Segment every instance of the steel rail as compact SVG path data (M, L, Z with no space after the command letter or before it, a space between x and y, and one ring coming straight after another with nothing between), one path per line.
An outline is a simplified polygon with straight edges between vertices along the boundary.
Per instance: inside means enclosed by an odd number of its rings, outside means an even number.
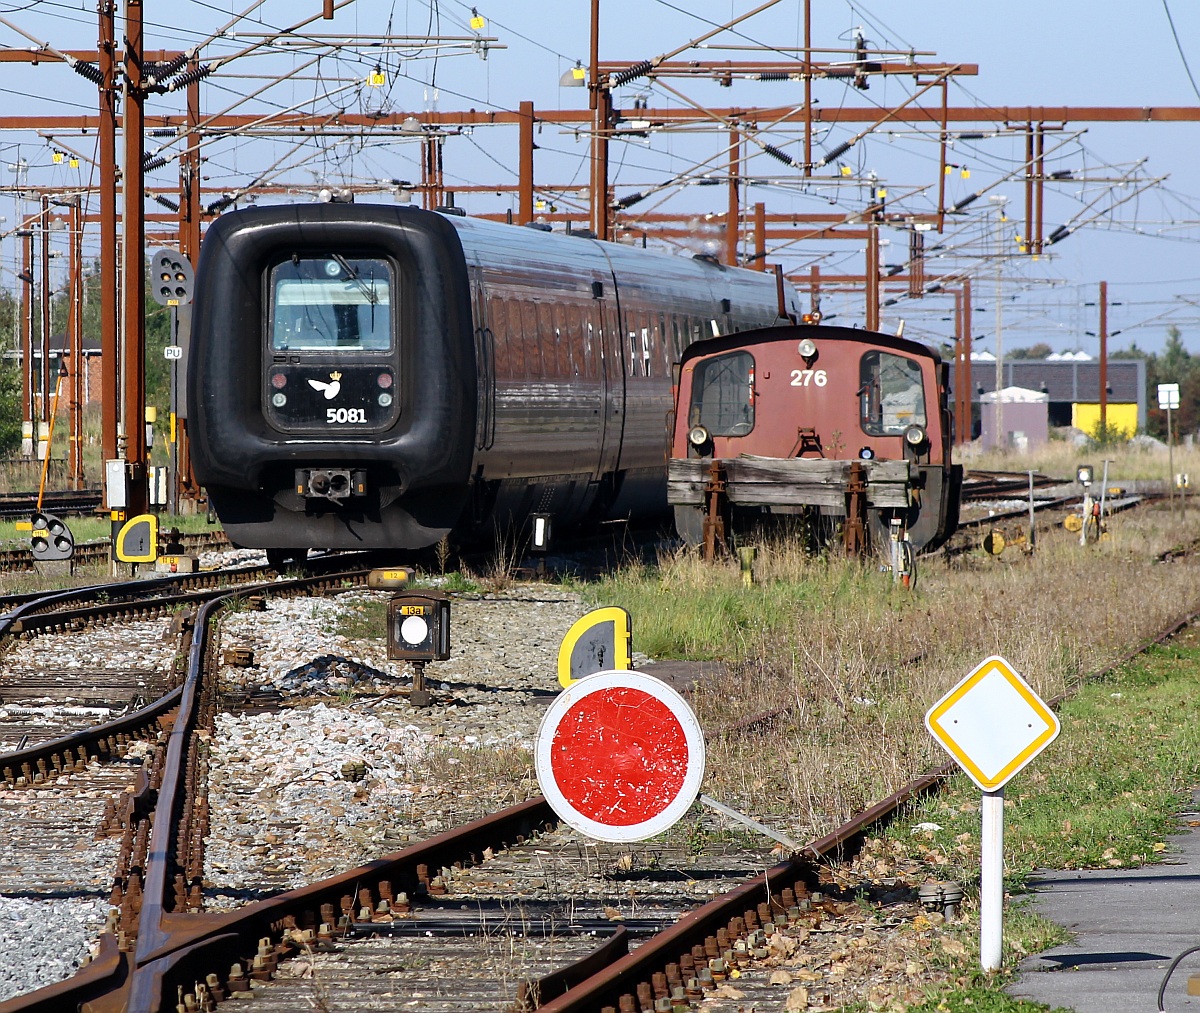
M107 538L93 541L77 543L74 548L74 563L95 563L109 560L111 552L111 542ZM0 549L0 571L33 570L36 562L29 548ZM223 532L212 532L181 534L181 543L190 550L209 548L229 547L229 543Z
M205 663L211 653L210 621L225 599L215 599L200 608L178 715L169 738L150 854L136 947L121 951L113 934L103 935L98 958L71 979L0 1004L0 1013L58 1011L87 1004L88 1013L155 1013L174 1009L180 995L201 1001L206 990L229 991L231 965L240 963L245 977L270 978L278 961L324 938L350 930L358 903L422 889L421 864L434 868L459 862L473 864L485 850L518 841L558 822L545 799L538 797L328 879L219 915L187 913L173 904L172 881L177 865L178 825L189 803L184 786L205 696ZM676 924L629 953L629 931L620 929L584 959L522 986L519 1001L550 1013L578 1013L618 1007L642 982L723 928L743 933L759 919L787 913L786 894L814 886L821 861L855 855L868 831L893 818L906 803L934 790L953 770L952 763L912 781L829 834L806 845L802 852L681 918ZM1193 609L1088 679L1098 679L1197 620L1200 609ZM309 590L350 575L334 575L273 584L272 592ZM266 952L253 953L254 939L269 939Z

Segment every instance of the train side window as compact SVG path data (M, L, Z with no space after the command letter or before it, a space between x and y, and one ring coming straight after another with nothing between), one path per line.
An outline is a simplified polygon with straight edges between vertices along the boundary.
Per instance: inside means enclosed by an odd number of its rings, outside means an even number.
M558 303L554 309L556 326L555 331L557 345L556 352L560 377L568 378L577 376L578 372L575 366L573 353L575 344L573 323L574 319L574 306Z
M863 431L872 436L902 435L908 426L915 424L926 425L924 388L920 363L910 358L872 349L864 354L860 362L860 418Z
M495 309L493 329L504 352L498 354L497 375L509 378L519 377L523 371L522 351L520 345L519 306L511 300L496 296L494 303Z
M270 342L273 351L389 351L392 346L393 271L386 260L371 258L352 258L335 255L326 257L295 258L276 265L270 273Z
M701 361L695 368L692 384L692 394L689 415L689 426L703 425L713 436L744 436L753 430L755 421L755 411L753 391L754 375L754 359L748 351L738 351Z
M521 343L524 353L525 376L530 377L543 377L545 373L542 365L539 328L536 304L531 301L521 301Z

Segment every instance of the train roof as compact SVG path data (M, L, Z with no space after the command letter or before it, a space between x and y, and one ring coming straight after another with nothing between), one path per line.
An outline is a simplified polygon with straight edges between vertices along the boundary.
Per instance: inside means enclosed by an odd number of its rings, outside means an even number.
M748 330L694 342L686 348L681 358L681 364L706 355L780 341L800 341L807 337L819 344L823 340L851 341L856 343L893 349L910 355L931 358L936 364L941 362L940 354L930 346L899 336L856 328L824 325L801 324Z
M597 240L590 231L570 233L548 231L534 227L510 225L489 220L451 214L446 216L459 233L465 248L498 251L530 261L571 259L575 261L591 259L616 273L626 288L636 284L651 293L658 289L674 288L681 284L705 284L716 298L729 297L737 312L740 294L761 300L764 289L773 288L775 282L772 274L728 266L699 255L688 256ZM795 288L787 284L785 291L788 309L795 312L797 307Z

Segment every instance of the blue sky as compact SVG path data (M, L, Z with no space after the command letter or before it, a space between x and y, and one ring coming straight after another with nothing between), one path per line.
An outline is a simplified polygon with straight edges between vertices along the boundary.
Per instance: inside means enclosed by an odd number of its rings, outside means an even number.
M1189 346L1200 351L1200 225L1200 170L1194 165L1198 124L1075 124L1054 140L1053 168L1071 171L1077 180L1047 190L1046 232L1095 201L1097 209L1147 187L1112 215L1070 236L1036 263L1015 253L1023 184L1001 181L988 193L1008 197L1009 222L983 200L955 227L949 244L963 254L925 268L974 274L976 332L986 348L993 341L996 249L1006 250L1001 269L1005 348L1045 341L1056 349L1095 348L1097 282L1109 281L1112 346L1161 347L1169 322L1180 327ZM979 5L926 0L861 4L814 0L813 37L816 48L845 48L860 27L869 47L934 52L938 60L979 64L979 76L961 79L951 92L952 105L1198 105L1161 0L1132 7L1107 1ZM523 99L545 109L586 107L586 90L559 88L560 75L588 55L588 4L583 0L547 4L513 0L475 6L503 47L479 54L349 50L306 67L314 53L264 52L229 62L208 80L205 113L291 107L408 110L514 108ZM746 202L764 201L772 212L854 211L863 207L872 175L893 194L914 192L906 207L927 212L936 177L937 146L927 132L876 131L845 154L850 183L809 184L752 146ZM335 144L227 140L211 145L205 171L210 185L238 193L266 168L305 200L323 184L417 177L417 144L392 138L344 139ZM601 17L602 58L613 60L651 59L758 5L747 3L604 0ZM652 135L613 144L612 175L618 196L697 172L694 166L717 150L718 136ZM470 35L471 4L355 0L314 31L407 34ZM95 105L91 86L62 66L1 66L0 83L9 113L90 111ZM59 143L91 154L92 138L48 139L11 133L0 136L0 183L73 186L89 177L86 159L77 170L51 160ZM516 166L516 133L510 128L483 128L445 142L447 183L511 183ZM148 47L183 48L205 39L250 3L151 0L145 4ZM94 2L0 3L0 17L57 48L89 48L96 42ZM1023 160L1023 139L1004 132L955 144L949 191L953 200L996 181ZM753 54L720 46L768 44L785 49L801 44L802 5L783 1L680 59L744 59ZM202 53L208 60L246 48L255 36L320 11L320 0L268 0L224 38L211 41ZM587 182L586 141L547 125L539 134L535 174L540 185ZM713 105L798 104L800 85L739 82L732 86L671 81L691 101ZM901 299L885 310L882 326L933 340L949 336L951 299ZM911 81L894 77L860 92L839 82L817 82L813 93L822 107L896 104L911 95ZM784 262L793 269L817 262L826 273L863 271L862 243L805 244ZM684 186L661 189L662 209L694 216L700 231L705 211L724 211L725 187ZM1168 0L1184 54L1200 75L1200 9L1181 0ZM617 102L679 107L685 100L643 80L621 89ZM862 298L829 294L822 308L841 323L862 322ZM885 228L884 265L907 259L907 234ZM11 238L0 241L0 285L14 285L16 246ZM474 211L504 210L508 196L465 195L458 202ZM817 139L819 152L849 138L856 128L840 126ZM388 74L383 89L362 86L377 59ZM761 139L795 153L796 136L772 131ZM0 25L0 45L29 46L18 30ZM276 74L293 76L251 101L242 99ZM0 202L9 230L21 210L9 193ZM178 111L176 95L152 100L149 110ZM172 164L154 174L152 182L170 187L177 176ZM1127 177L1141 181L1118 186L1105 181ZM558 194L557 204L571 207L570 194Z

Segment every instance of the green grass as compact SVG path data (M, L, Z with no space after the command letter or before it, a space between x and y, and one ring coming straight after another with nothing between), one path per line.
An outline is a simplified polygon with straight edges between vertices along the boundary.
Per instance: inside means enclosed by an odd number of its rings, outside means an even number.
M112 524L109 516L93 516L69 517L64 519L77 544L111 538ZM219 525L209 524L204 513L184 515L159 515L158 525L160 533L176 527L183 533L193 533L220 530ZM27 547L29 543L29 533L16 530L16 520L0 521L0 547Z
M331 632L336 635L340 635L352 641L368 639L383 639L386 635L387 611L387 602L371 600L357 603L339 611Z
M1200 722L1196 721L1200 689L1200 651L1195 638L1186 636L1177 643L1150 651L1102 682L1086 685L1059 710L1063 728L1058 739L1029 767L1017 775L1006 788L1004 842L1006 892L1018 895L1033 868L1119 868L1156 862L1169 850L1168 835L1179 831L1178 811L1191 806L1191 792L1200 781ZM979 790L959 774L943 792L922 802L903 820L890 827L882 846L901 861L914 861L937 879L959 880L967 887L962 938L975 967L964 986L909 1008L914 1013L983 1011L1022 1013L1047 1007L1015 1000L1002 991L1022 957L1058 945L1070 937L1065 930L1042 919L1019 900L1005 911L1004 970L992 979L978 971ZM937 825L938 829L918 829L921 823Z
M1200 647L1176 645L1156 649L1121 669L1111 679L1084 687L1060 709L1063 728L1059 738L1007 787L1005 806L1005 855L1007 876L1012 885L1020 884L1033 868L1116 868L1151 862L1168 847L1164 838L1178 828L1174 814L1189 800L1191 790L1200 780L1200 723L1193 719L1200 694ZM892 828L892 837L912 835L912 824L924 822L942 826L939 831L917 831L911 841L952 878L977 876L979 848L979 792L962 776L956 777L948 790L920 805L909 825Z
M631 565L579 588L594 605L620 605L631 614L636 648L652 657L700 660L730 660L753 654L772 634L794 627L798 618L861 599L886 600L891 586L868 566L820 556L809 558L795 549L773 555L769 546L760 551L756 583L746 586L736 563L705 564L693 553L682 553L655 566Z
M932 997L923 1003L908 1006L908 1013L1032 1013L1050 1009L1046 1005L1017 999L984 986L964 988L957 988L943 995ZM1052 1013L1071 1013L1059 1006Z

